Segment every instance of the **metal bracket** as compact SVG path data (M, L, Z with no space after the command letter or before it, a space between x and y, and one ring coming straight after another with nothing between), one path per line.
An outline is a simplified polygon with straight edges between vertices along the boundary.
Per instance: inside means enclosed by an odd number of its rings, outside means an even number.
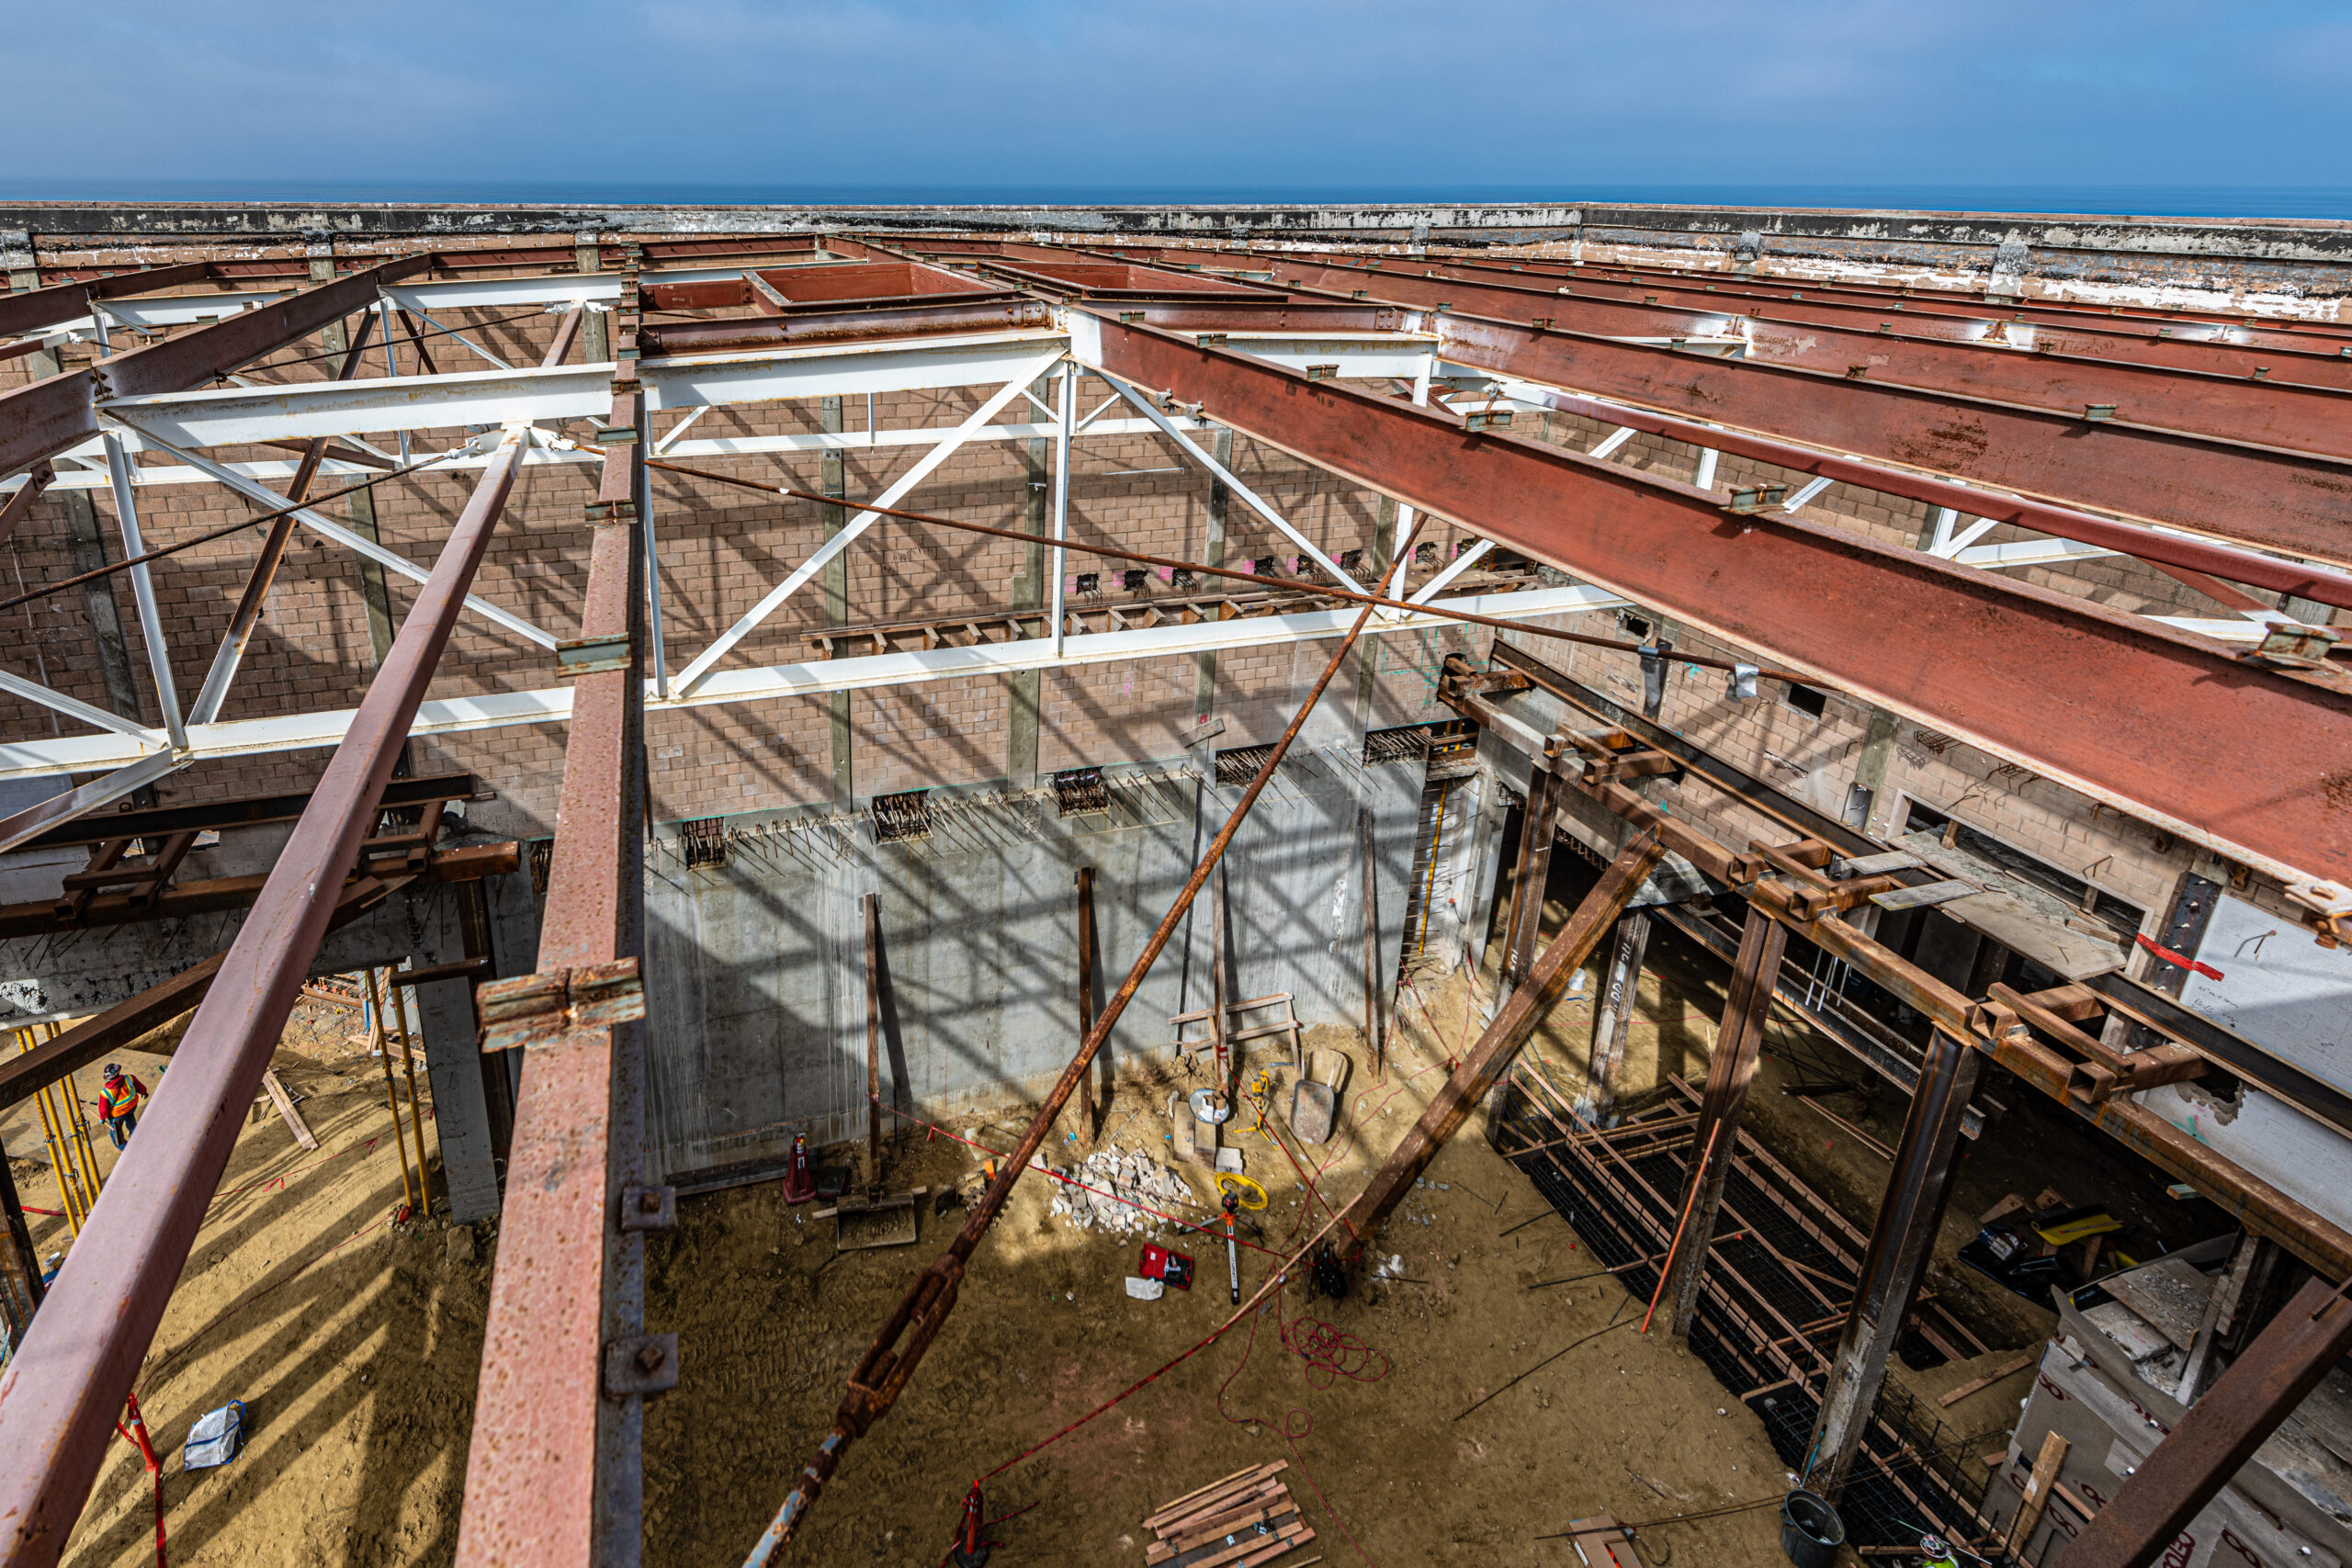
M2275 664L2304 668L2325 668L2330 653L2340 643L2340 635L2333 629L2290 622L2269 622L2262 641L2243 656L2248 660L2257 660Z
M676 1190L673 1186L627 1186L622 1190L618 1228L624 1232L672 1231L677 1226Z
M1781 507L1787 498L1788 491L1785 485L1771 484L1760 486L1735 488L1726 502L1722 503L1722 509L1734 514L1746 515L1755 514Z
M676 1388L680 1381L679 1337L673 1334L618 1337L607 1343L605 1353L604 1371L605 1393L615 1397L655 1394Z
M475 993L484 1053L524 1047L542 1047L562 1043L570 1036L642 1019L646 1015L639 958L633 955L604 964L522 976L484 985Z
M627 670L632 662L633 641L628 633L560 640L556 645L559 678L566 679L595 673Z

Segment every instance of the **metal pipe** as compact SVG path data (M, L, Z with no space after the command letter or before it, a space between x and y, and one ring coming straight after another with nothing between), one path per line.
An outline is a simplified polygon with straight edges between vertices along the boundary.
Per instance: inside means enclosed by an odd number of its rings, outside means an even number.
M956 1303L963 1269L1125 1009L1185 916L1371 618L1369 606L1355 619L1286 729L1274 745L1060 1077L949 1248L911 1286L852 1376L835 1423L748 1558L745 1568L761 1568L795 1537L848 1447L890 1409Z
M1050 592L1053 650L1057 660L1063 656L1065 631L1064 600L1066 563L1064 545L1068 536L1069 459L1073 436L1072 421L1078 368L1074 363L1064 363L1058 401L1053 519L1054 551Z
M47 1568L58 1559L114 1437L114 1424L159 1322L287 1018L334 910L318 890L339 886L355 860L415 713L519 472L520 433L511 430L460 515L390 651L191 1024L91 1221L97 1246L76 1247L0 1385L0 1517L11 1521L0 1551L4 1568Z

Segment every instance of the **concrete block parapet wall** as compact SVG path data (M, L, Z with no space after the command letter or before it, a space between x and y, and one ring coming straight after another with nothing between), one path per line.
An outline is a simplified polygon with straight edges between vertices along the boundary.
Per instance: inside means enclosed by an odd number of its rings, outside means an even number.
M877 842L871 816L830 814L730 823L724 864L686 865L676 839L659 839L647 862L649 1118L655 1164L673 1175L777 1156L800 1131L815 1145L862 1136L866 1123L864 895L879 896L886 1101L922 1115L1017 1099L1049 1083L1079 1043L1077 870L1094 868L1097 1002L1116 986L1239 793L1181 769L1150 769L1113 777L1107 812L1060 818L1050 792L974 791L936 802L928 838ZM1290 994L1303 1023L1362 1027L1364 995L1360 811L1372 814L1382 987L1392 987L1404 926L1423 769L1409 761L1363 767L1348 745L1296 750L1241 829L1226 862L1230 997ZM1209 1005L1213 899L1204 894L1129 1008L1104 1052L1113 1072L1170 1059L1171 1015ZM1283 1047L1261 1041L1247 1054L1261 1064Z

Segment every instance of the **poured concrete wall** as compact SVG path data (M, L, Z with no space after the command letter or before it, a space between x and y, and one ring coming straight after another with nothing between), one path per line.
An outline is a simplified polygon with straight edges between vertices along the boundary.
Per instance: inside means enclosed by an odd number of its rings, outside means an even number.
M1114 780L1108 813L1060 818L1050 793L980 795L940 803L929 839L880 844L862 814L733 827L725 866L686 868L669 839L651 856L648 882L649 1121L654 1164L673 1175L775 1155L801 1130L816 1144L864 1135L866 1117L864 894L878 893L886 988L884 1093L894 1105L928 1111L1044 1089L1078 1044L1076 870L1095 868L1097 1005L1110 995L1179 891L1197 855L1240 793L1172 773ZM1381 977L1390 981L1399 951L1423 769L1418 761L1360 767L1349 744L1293 755L1241 829L1227 862L1233 998L1292 992L1302 1021L1361 1027L1363 1001L1361 808L1374 818ZM1169 1050L1169 1017L1208 1001L1211 902L1205 892L1116 1028L1105 1055L1115 1068Z

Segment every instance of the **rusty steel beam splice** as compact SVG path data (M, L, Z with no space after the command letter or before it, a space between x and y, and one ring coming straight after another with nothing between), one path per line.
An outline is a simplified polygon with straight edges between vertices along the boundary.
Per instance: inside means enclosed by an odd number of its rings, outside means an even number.
M1753 906L1747 911L1739 951L1713 1052L1695 1135L1705 1156L1693 1164L1686 1180L1681 1204L1694 1240L1703 1243L1713 1236L1714 1224L1736 1148L1736 1137L1786 945L1787 928ZM1698 1303L1702 1273L1710 1246L1702 1244L1677 1250L1665 1287L1672 1334L1686 1338ZM1715 1138L1718 1128L1729 1135Z
M8 1568L46 1568L57 1561L115 1436L115 1426L277 1041L336 908L319 889L339 886L376 819L378 803L521 468L520 434L511 433L490 461L211 986L83 1233L0 1383L0 1563Z
M1204 411L1211 419L1657 610L1711 637L1768 652L1778 661L2246 864L2292 882L2352 860L2352 816L2332 803L2352 701L2333 672L2267 669L2210 641L2056 592L1957 566L1777 512L1735 515L1720 495L1492 430L1468 431L1457 417L1074 307L1069 312L1074 356L1090 367ZM1971 679L1951 682L1942 671L1965 667Z
M643 998L634 980L642 949L643 703L646 585L634 499L645 442L645 407L635 378L633 278L616 315L616 378L607 436L599 490L587 513L594 531L580 637L559 646L574 695L536 974L479 992L485 1016L528 993L564 1016L554 1036L526 1052L515 1117L456 1559L461 1568L560 1568L636 1562L640 1558L643 1397L675 1386L681 1371L675 1336L646 1336L643 1325L643 1231L674 1224L674 1204L645 1181ZM494 1029L485 1046L507 1043Z
M1260 768L1046 1099L1014 1150L1001 1159L998 1172L949 1247L913 1282L851 1376L834 1424L746 1561L746 1568L763 1568L794 1539L849 1447L890 1410L956 1304L960 1281L969 1258L1097 1056L1100 1049L1192 906L1365 627L1371 614L1369 607L1353 621L1301 706Z
M1974 1090L1984 1056L1971 1045L1940 1030L1932 1032L1850 1308L1830 1370L1808 1452L1804 1485L1834 1502L1840 1495L1877 1400L1888 1354L1902 1332L1943 1217L1954 1177L1962 1117Z
M2195 1404L2058 1558L2059 1568L2146 1568L2171 1546L2180 1533L2252 1457L2258 1447L2352 1348L2352 1303L2318 1279L2304 1285L2245 1350Z
M1350 1260L1362 1255L1366 1238L1375 1231L1474 1108L1498 1082L1575 974L1608 932L1667 851L1658 835L1647 832L1635 836L1611 863L1593 889L1586 896L1392 1154L1340 1217L1350 1232Z

